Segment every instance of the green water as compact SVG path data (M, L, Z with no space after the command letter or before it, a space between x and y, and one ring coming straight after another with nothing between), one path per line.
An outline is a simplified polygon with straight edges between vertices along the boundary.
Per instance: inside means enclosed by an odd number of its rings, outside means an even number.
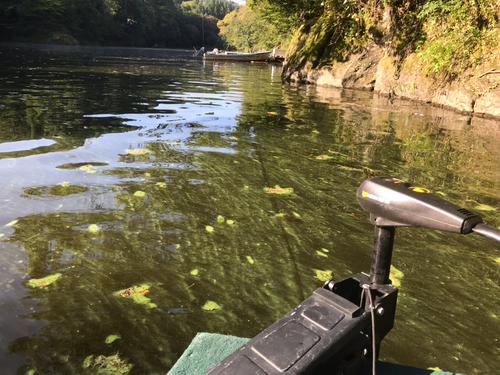
M354 196L361 181L372 176L391 175L428 188L459 205L481 214L489 225L500 227L500 122L477 119L414 103L394 102L367 93L281 84L280 67L260 64L207 63L189 58L190 51L0 47L0 174L2 181L0 220L0 363L3 373L70 374L95 373L96 357L118 355L132 374L166 374L198 331L253 337L324 284L318 277L330 271L335 279L369 271L373 228ZM382 344L381 359L425 368L434 367L470 374L500 373L500 245L474 235L462 236L415 228L398 228L393 263L403 273L395 327Z

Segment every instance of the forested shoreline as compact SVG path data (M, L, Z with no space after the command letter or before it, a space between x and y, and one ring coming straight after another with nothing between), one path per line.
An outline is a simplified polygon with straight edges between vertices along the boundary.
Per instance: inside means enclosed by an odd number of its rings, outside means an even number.
M241 6L229 0L21 0L0 0L0 42L28 42L57 44L172 48L198 46L252 50L274 47L286 48L290 45L289 62L299 68L309 63L313 69L335 62L345 61L348 56L358 51L371 41L385 49L388 53L397 57L399 64L412 53L417 53L430 74L444 72L452 75L478 64L499 59L500 5L496 0L316 0L247 0L247 6Z
M0 42L28 42L73 45L113 46L140 47L189 48L205 44L211 47L221 44L217 22L238 5L229 0L187 1L171 0L8 0L0 0Z

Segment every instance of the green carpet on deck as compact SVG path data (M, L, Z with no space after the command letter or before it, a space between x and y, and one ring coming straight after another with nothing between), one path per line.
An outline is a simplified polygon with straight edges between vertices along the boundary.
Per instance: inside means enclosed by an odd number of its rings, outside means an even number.
M202 375L219 362L249 341L249 339L210 333L198 333L173 367L168 373L168 375ZM377 364L377 375L460 375L455 373L422 369L379 361ZM371 369L368 369L367 375L371 375Z

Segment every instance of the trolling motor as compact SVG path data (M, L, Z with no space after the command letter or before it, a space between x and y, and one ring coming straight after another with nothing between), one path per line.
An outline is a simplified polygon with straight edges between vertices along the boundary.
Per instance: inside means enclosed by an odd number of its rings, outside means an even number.
M357 375L366 373L368 358L374 362L378 357L381 341L393 327L398 289L392 285L389 276L395 232L396 227L422 227L463 234L474 232L500 242L500 231L482 224L481 217L432 194L428 189L414 186L400 179L385 177L376 177L363 182L357 192L357 198L362 208L369 213L371 221L375 226L375 231L370 274L360 273L340 281L328 280L322 288L314 291L312 295L254 338L209 370L206 375L221 375L250 374L255 375L276 374Z

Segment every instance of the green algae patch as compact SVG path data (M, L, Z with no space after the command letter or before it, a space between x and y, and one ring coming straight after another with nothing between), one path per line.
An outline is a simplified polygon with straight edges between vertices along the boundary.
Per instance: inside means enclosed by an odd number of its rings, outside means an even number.
M404 273L393 266L391 264L390 273L390 279L392 283L392 285L396 287L400 287L401 285L401 280L404 276Z
M217 221L218 223L222 223L226 220L225 219L222 215L218 215L217 217Z
M229 220L231 219L227 220L226 219L226 223L229 225L234 225L235 221L233 220Z
M43 278L37 279L32 279L28 281L28 285L31 287L44 287L51 284L63 275L60 273L56 273L56 274L48 276Z
M246 256L247 260L250 264L254 264L254 261L252 257L250 256Z
M106 337L105 342L106 344L110 344L115 341L122 338L121 337L120 335L110 335Z
M194 276L198 275L199 272L198 269L194 269L189 273Z
M207 226L205 227L206 231L211 232L215 231L213 230L215 229L211 226Z
M276 187L270 188L264 188L265 192L269 194L291 194L294 192L293 188L282 188L278 185L274 186Z
M203 307L202 308L203 310L208 311L220 310L221 308L216 302L212 301L207 301Z
M331 280L333 278L331 270L322 270L314 269L314 270L316 274L315 278L319 279L319 280L324 282L325 281Z
M141 197L145 197L146 195L147 194L143 191L136 191L134 194L134 196Z
M93 370L94 373L101 374L125 374L129 373L133 365L132 364L128 364L126 360L122 360L119 356L119 353L115 353L117 354L108 357L101 355L97 356L93 355L89 356L84 360L83 365L84 368Z
M145 305L150 308L157 307L153 302L152 304L150 298L146 297L145 294L148 293L151 286L148 284L140 284L140 285L121 290L113 293L116 296L124 298L130 299L136 303Z

